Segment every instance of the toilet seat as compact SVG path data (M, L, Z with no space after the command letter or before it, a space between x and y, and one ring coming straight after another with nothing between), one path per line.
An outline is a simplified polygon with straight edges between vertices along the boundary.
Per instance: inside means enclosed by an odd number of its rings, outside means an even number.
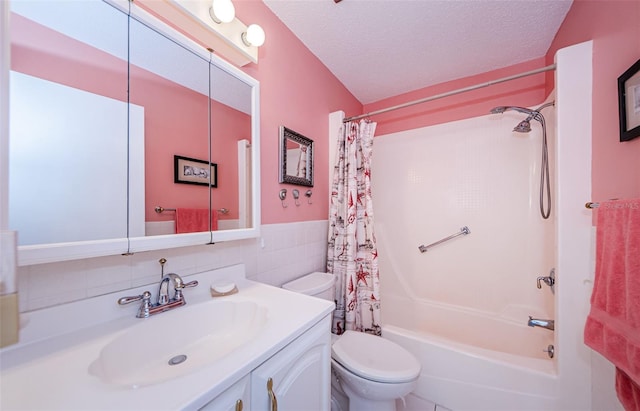
M402 383L414 380L418 377L421 368L417 359L410 353L402 347L388 340L372 335L348 330L332 345L332 358L352 373L369 380L386 383Z

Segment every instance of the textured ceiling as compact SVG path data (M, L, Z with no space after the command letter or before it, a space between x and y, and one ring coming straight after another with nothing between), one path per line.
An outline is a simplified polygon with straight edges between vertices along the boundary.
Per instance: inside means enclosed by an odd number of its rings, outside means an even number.
M545 55L573 0L344 0L335 4L333 0L263 0L278 17L329 69L361 102L365 104L439 83L473 75L531 60Z

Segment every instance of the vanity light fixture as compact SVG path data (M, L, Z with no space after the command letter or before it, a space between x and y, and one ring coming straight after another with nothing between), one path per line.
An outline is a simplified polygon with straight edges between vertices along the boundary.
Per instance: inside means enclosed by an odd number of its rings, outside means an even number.
M261 26L257 24L252 24L248 26L246 31L242 33L241 37L244 44L249 47L253 46L258 47L262 46L265 41L265 33Z
M235 8L231 0L212 0L211 5L209 9L209 14L211 18L215 23L219 24L226 23L230 23L235 17Z
M264 30L257 25L246 26L239 18L235 17L235 8L231 0L136 0L130 4L134 8L139 7L156 16L166 23L176 28L201 45L206 49L215 50L216 54L241 67L249 63L258 63L258 47L264 43L265 37Z

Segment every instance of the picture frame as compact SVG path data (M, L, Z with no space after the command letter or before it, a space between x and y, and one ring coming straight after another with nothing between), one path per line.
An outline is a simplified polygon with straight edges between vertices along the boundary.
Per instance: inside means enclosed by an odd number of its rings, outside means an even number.
M638 60L618 78L619 117L620 125L620 142L629 141L640 136L640 60Z
M314 161L313 152L314 144L313 140L284 126L280 126L279 131L280 142L279 147L279 183L285 183L297 185L313 187L314 183Z
M174 183L201 185L217 188L217 164L202 160L182 156L174 155Z

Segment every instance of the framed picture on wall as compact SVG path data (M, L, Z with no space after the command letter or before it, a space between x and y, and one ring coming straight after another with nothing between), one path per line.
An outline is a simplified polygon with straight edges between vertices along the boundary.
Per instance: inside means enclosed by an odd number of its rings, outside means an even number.
M174 154L174 183L190 184L203 185L213 187L217 187L217 164L206 161L180 156Z
M618 78L619 113L620 127L620 142L628 141L640 136L640 60L634 64Z

